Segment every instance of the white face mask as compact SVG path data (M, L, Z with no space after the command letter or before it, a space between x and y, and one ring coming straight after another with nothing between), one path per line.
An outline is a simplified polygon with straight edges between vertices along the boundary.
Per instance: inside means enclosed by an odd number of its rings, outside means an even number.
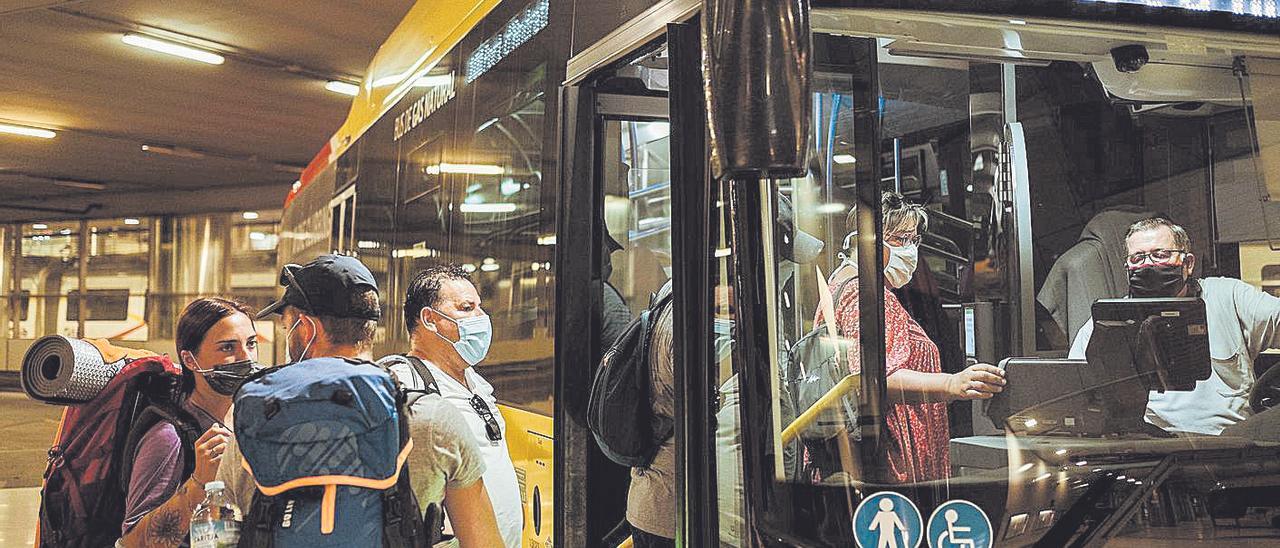
M889 251L889 259L885 266L885 280L894 289L904 287L911 279L918 264L918 244L910 244L898 247L885 245Z

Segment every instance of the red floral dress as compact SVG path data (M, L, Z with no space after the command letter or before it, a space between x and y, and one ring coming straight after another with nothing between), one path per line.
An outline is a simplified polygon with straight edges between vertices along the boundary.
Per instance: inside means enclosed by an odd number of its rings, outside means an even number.
M943 402L915 404L890 404L886 418L887 426L894 442L888 449L889 479L901 483L907 483L948 478L950 474L947 404ZM942 373L939 350L915 320L911 318L893 293L885 290L885 310L886 378L903 369L929 373ZM860 341L857 282L844 285L834 303L837 329L840 335L853 341ZM853 373L859 372L861 365L856 343L851 350L848 360Z

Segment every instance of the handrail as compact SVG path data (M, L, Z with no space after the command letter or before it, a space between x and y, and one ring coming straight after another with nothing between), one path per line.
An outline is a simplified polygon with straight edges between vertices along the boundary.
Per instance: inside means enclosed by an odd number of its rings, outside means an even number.
M794 439L800 431L807 427L817 420L819 414L823 412L846 394L860 387L860 374L849 374L830 389L812 405L802 413L784 429L781 435L782 443L788 443ZM620 543L616 548L634 548L633 538L629 536Z
M861 385L860 374L847 375L793 421L782 431L781 438L783 444L791 442L798 434L802 430L806 428L816 421L819 415L835 404L835 402L851 391L858 389Z

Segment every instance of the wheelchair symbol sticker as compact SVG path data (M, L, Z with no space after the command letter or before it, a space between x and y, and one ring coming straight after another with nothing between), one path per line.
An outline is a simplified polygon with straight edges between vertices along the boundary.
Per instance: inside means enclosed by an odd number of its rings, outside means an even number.
M859 548L916 548L921 544L923 524L920 512L913 502L897 492L878 492L866 498L858 505L854 515L855 539Z
M951 500L937 507L929 518L927 530L928 544L930 548L991 548L993 540L993 529L985 512L975 504L964 500Z

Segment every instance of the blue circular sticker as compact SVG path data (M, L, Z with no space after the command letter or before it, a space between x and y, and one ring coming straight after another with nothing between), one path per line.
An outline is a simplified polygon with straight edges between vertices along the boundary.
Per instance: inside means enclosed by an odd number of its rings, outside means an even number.
M858 505L854 515L855 540L860 548L917 548L921 542L923 526L921 514L913 502L898 492L878 492L867 497Z
M991 523L983 510L973 503L963 500L952 500L938 506L930 516L927 529L928 544L930 548L991 548L993 541L993 531Z

